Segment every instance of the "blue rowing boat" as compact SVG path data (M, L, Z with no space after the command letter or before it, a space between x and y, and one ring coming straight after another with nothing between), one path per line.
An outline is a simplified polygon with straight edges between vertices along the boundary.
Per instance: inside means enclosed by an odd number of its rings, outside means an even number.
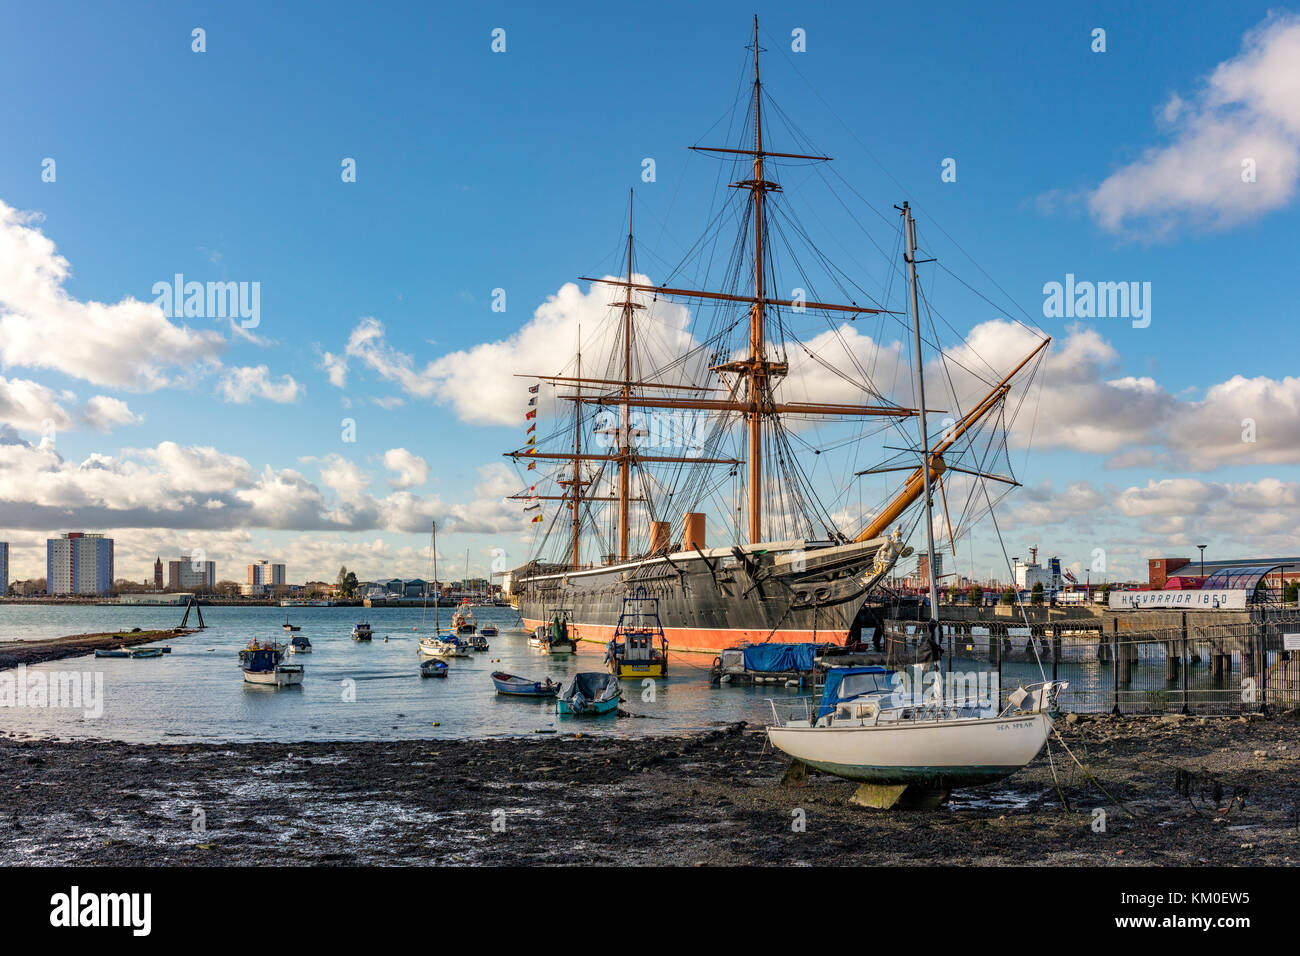
M548 678L545 682L534 681L502 672L492 672L491 677L498 693L503 695L533 697L554 697L559 691L559 685Z

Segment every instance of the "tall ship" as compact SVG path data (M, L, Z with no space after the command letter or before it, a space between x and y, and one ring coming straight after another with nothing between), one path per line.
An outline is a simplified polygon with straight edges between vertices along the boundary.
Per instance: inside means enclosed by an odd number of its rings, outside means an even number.
M942 348L937 329L948 324L925 299L920 281L916 223L908 202L889 217L870 207L894 232L876 270L837 268L795 216L779 178L784 170L831 184L827 156L817 154L770 97L761 77L758 20L754 20L752 81L743 81L731 118L739 141L727 146L691 146L724 167L706 231L658 286L636 270L631 201L614 273L582 279L611 300L602 326L587 330L587 372L581 332L570 363L552 374L531 374L527 444L510 452L527 487L518 494L538 535L531 560L507 573L503 585L529 631L560 618L578 640L606 643L613 638L625 600L641 589L657 601L664 634L674 651L713 652L747 642L845 642L869 620L918 527L927 540L916 549L935 567L935 532L916 503L941 502L949 543L992 509L996 497L1015 486L1006 435L1051 339L1023 324L1016 355L981 359L966 340ZM775 114L793 143L773 143L768 114ZM926 379L940 386L944 409L926 406ZM816 296L814 286L834 286L838 296Z

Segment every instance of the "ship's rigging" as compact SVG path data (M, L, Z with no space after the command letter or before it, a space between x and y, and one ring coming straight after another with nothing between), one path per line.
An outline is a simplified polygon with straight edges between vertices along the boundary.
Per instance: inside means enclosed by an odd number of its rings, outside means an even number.
M1038 333L1034 348L1007 374L977 369L978 355L941 349L934 311L914 273L917 259L915 224L906 203L894 245L909 249L911 307L888 309L902 257L894 255L874 297L824 255L784 202L776 170L783 166L818 167L830 161L820 153L771 150L764 110L783 118L797 143L806 142L766 93L761 76L758 25L755 19L750 87L740 147L691 146L730 165L736 201L721 203L706 232L657 286L641 278L636 268L633 204L629 201L626 239L617 276L582 278L613 293L596 376L583 375L580 347L570 367L538 378L572 409L550 434L538 437L538 447L506 454L555 464L555 494L525 493L515 497L561 502L540 540L538 558L569 567L623 560L668 544L639 537L655 523L707 510L740 541L812 540L861 541L885 535L925 494L941 498L944 535L951 545L995 503L997 496L976 497L984 481L1014 487L1006 436L1051 341ZM916 408L925 374L922 344L933 351L947 410L925 409L946 419L932 442ZM892 382L879 387L890 352L881 345L887 321L897 321L912 334L915 315L915 367L904 377L896 354ZM846 301L823 301L808 292L819 278L792 254L801 246ZM874 505L850 497L867 482L906 475L902 484ZM675 327L660 314L669 303L691 303L689 326ZM786 251L797 285L779 282L774 240ZM859 469L861 450L882 445L894 455ZM720 279L707 281L728 233L732 237ZM877 316L880 330L870 339L857 331L856 319ZM827 463L833 455L851 466L836 475ZM704 275L700 282L681 281L692 267ZM921 309L929 321L925 335L920 328Z

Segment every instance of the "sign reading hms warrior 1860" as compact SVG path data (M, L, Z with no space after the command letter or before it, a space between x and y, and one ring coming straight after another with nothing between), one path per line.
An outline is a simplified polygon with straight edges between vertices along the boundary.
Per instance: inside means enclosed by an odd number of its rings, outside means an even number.
M1153 609L1168 608L1184 610L1244 610L1250 589L1178 590L1166 590L1132 591L1112 591L1109 596L1109 608L1114 609Z

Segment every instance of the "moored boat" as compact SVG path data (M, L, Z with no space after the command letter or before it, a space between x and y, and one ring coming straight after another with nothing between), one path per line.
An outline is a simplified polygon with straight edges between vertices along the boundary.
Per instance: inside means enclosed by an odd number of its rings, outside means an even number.
M486 638L489 637L496 637L499 633L498 628L495 624L487 623L482 626L479 630L479 634Z
M264 642L254 639L239 654L241 668L245 682L279 687L301 684L304 676L304 666L281 663L285 650L283 645L273 642Z
M617 711L621 698L621 686L617 677L601 672L581 672L574 675L559 693L557 700L557 712L562 715L583 716L599 716Z
M309 638L301 634L294 634L290 640L287 649L289 654L298 654L311 653L313 648Z
M541 624L533 628L529 644L545 653L556 655L576 653L576 640L570 629L569 621L564 612L556 612L549 624Z
M518 696L540 698L553 697L557 695L561 686L548 678L544 681L531 680L503 672L493 672L491 678L498 694L510 696Z
M667 675L667 643L658 613L658 599L649 597L644 586L638 586L632 598L625 598L614 636L607 646L605 660L611 674L620 678L661 678Z
M420 673L422 678L446 678L449 667L445 661L436 659L429 659L420 662Z
M452 627L454 632L459 635L469 635L474 634L477 628L476 618L467 599L462 601L453 614L452 621Z
M359 622L354 625L351 636L354 641L359 641L368 642L372 640L373 634L371 625L367 622Z
M471 652L468 644L459 640L453 633L444 635L430 635L420 638L417 648L419 654L440 657L469 657Z

